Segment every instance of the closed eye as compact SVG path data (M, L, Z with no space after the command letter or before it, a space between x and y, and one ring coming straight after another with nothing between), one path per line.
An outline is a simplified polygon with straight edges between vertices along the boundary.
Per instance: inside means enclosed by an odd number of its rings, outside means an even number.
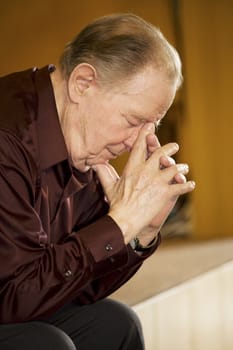
M126 119L127 123L131 126L129 127L137 127L142 126L145 122L144 120L136 118L137 117L126 117Z
M141 121L140 123L136 122L138 123L134 122L128 121L128 124L132 127L138 127L143 124Z

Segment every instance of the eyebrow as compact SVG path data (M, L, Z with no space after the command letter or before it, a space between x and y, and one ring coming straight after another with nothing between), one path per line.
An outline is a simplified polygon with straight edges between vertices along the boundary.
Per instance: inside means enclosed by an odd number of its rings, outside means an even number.
M143 116L136 113L132 113L132 115L131 113L132 117L138 119L142 121L146 119L143 117ZM156 130L158 130L160 125L161 125L161 120L162 118L158 120L153 122L154 121L150 121L155 125Z

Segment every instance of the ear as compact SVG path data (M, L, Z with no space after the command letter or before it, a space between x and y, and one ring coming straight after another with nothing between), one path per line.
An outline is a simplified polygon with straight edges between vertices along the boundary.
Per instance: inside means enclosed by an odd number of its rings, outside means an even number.
M82 96L91 86L95 85L96 81L96 76L97 76L95 68L91 65L86 63L81 63L74 68L69 78L68 83L68 89L69 95L71 100L75 103L79 102L80 96Z

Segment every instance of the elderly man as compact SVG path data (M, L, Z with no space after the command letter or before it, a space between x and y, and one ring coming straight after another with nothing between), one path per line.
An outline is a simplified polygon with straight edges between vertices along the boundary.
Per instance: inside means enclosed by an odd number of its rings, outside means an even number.
M107 16L96 20L81 31L66 47L57 68L51 65L40 69L35 68L9 75L0 79L0 242L0 338L1 350L18 349L54 349L58 350L123 349L139 350L144 348L140 322L129 307L105 298L121 286L134 275L145 259L154 253L161 240L159 231L179 196L194 189L194 182L185 180L188 169L187 164L176 164L172 157L178 149L176 142L161 146L155 134L155 129L171 105L182 80L180 59L176 51L156 28L135 15L120 14ZM121 178L108 162L126 151L131 153Z

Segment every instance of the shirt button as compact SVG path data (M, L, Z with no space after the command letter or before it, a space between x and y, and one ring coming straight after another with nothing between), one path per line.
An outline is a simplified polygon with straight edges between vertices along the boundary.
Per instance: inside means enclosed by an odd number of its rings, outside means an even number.
M107 252L108 251L112 251L113 250L113 246L112 248L111 244L107 244L105 248Z
M56 68L53 64L49 64L48 66L48 70L50 73L54 72Z
M69 277L72 276L72 271L70 270L66 270L68 271L65 271L64 275L65 273L65 277Z

